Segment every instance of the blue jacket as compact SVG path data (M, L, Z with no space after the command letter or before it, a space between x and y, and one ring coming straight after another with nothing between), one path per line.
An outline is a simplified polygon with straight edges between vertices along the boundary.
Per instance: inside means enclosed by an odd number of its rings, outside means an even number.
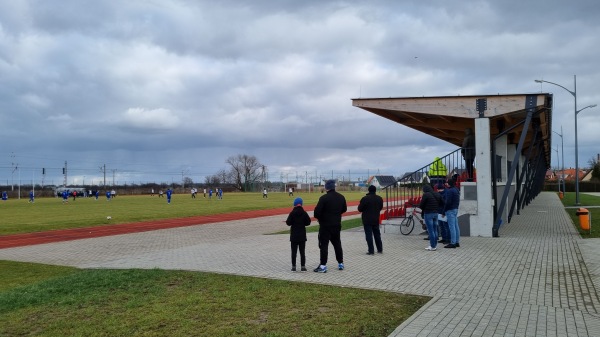
M458 209L459 208L460 196L458 189L456 187L452 187L445 190L445 203L444 212L448 210Z

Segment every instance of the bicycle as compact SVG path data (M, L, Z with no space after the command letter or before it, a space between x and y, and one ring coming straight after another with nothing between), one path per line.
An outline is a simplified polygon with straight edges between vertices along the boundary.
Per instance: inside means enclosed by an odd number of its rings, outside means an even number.
M408 212L407 210L407 215L402 221L400 225L400 230L401 234L406 235L408 235L413 231L415 222L415 218L417 218L422 226L424 225L423 219L418 217L419 211L417 211L417 205L412 205L412 210L408 216Z

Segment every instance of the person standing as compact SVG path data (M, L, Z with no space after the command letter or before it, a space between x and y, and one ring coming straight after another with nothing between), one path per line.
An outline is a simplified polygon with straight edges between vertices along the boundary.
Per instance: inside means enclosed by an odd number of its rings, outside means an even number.
M170 204L171 202L172 191L170 187L169 189L167 189L166 193L167 199L167 203Z
M450 236L450 243L443 247L445 248L455 248L460 247L460 233L457 216L460 200L460 193L456 187L456 182L452 179L448 181L449 187L445 192L445 204L444 208L447 219Z
M339 193L335 191L335 180L328 180L325 184L326 193L320 197L318 202L314 210L314 216L319 222L319 232L320 264L313 272L327 273L328 247L330 241L333 246L339 270L344 270L343 252L340 235L341 233L341 215L347 211L347 205L345 197Z
M447 170L446 166L439 157L435 157L434 161L430 166L428 174L432 186L436 186L440 183L443 183L446 179L447 174Z
M438 222L441 239L438 243L446 244L450 243L450 234L448 226L447 218L445 215L445 209L444 205L440 205L438 209ZM436 187L436 191L440 194L445 201L445 184L439 182Z
M292 267L291 271L296 271L296 263L297 251L301 252L300 253L301 271L307 271L306 266L305 246L307 240L305 227L310 225L311 220L307 212L303 208L303 200L298 197L293 202L293 208L286 220L286 224L291 227L290 230L291 254Z
M203 190L203 197L206 198L207 189L205 187Z
M461 153L465 161L465 165L467 173L467 181L472 182L474 177L473 172L474 174L474 169L473 165L476 153L475 136L471 128L467 128L465 131L465 137L462 144Z
M293 196L293 190L291 186L288 190L288 196Z
M267 188L264 188L263 191L263 198L268 198L268 193Z
M34 192L32 189L29 193L29 203L34 203Z
M430 244L425 250L431 251L435 251L437 246L438 240L437 226L438 210L443 201L439 193L433 191L432 187L428 184L423 185L423 195L419 207L422 211L422 214L426 224L429 236L429 240Z
M8 195L6 191L3 191L2 194L2 200L5 201L8 199Z
M368 194L361 199L357 210L362 213L361 217L362 219L365 235L368 247L367 255L374 255L374 251L373 238L374 238L378 254L383 252L381 236L379 225L380 212L383 208L383 200L380 196L376 194L376 186L370 185L368 189Z
M106 195L107 201L110 201L111 199L111 193L110 191L106 191Z

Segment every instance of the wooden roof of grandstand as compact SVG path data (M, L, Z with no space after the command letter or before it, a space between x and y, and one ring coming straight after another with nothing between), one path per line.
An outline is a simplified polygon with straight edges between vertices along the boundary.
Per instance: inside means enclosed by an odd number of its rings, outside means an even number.
M537 138L543 141L543 150L548 168L551 162L551 150L550 143L552 135L551 121L552 101L552 94L546 93L535 93L533 94L518 94L459 96L372 98L358 98L352 99L353 106L358 107L395 122L445 141L460 147L463 141L465 128L470 128L474 130L474 119L482 117L490 118L490 136L492 140L498 135L506 130L510 130L507 134L509 144L518 144L528 110L533 109L534 115L523 144L523 154L533 145L534 132L530 132L539 126Z

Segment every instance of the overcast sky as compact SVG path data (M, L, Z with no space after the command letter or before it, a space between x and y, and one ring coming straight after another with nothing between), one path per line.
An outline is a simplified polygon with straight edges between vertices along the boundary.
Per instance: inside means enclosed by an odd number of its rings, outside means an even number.
M600 6L593 0L387 1L187 1L148 0L108 1L22 1L0 0L0 180L3 184L18 179L41 182L41 168L46 168L45 184L62 184L62 168L67 160L70 184L99 182L104 164L109 178L121 182L180 182L183 174L198 182L226 167L225 159L236 154L254 155L268 168L269 180L293 180L298 177L330 175L356 178L375 173L397 175L416 169L454 150L454 146L352 106L351 98L529 93L542 91L554 93L553 129L564 132L565 166L575 167L573 95L556 86L535 83L533 79L545 79L573 89L573 75L577 75L578 108L600 102ZM587 109L578 115L579 165L583 167L600 152L600 107ZM554 148L561 138L554 135ZM551 162L556 167L556 151Z

